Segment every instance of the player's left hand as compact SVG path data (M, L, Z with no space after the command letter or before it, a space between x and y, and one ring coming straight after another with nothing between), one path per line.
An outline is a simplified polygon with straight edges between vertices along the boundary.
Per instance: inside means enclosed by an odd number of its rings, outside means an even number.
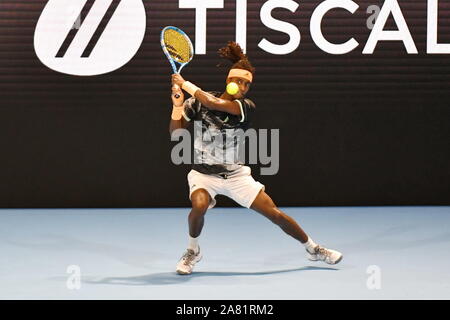
M176 84L177 85L181 88L182 88L182 86L185 81L183 77L179 74L172 74L172 85Z

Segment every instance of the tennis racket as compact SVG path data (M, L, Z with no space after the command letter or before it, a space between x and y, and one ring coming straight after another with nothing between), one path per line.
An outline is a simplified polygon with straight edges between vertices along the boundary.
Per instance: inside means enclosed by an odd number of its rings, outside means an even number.
M163 51L167 57L171 65L174 72L179 74L183 68L192 60L194 53L193 46L191 41L185 32L178 28L173 26L166 26L161 32L161 46ZM174 98L179 98L178 93Z

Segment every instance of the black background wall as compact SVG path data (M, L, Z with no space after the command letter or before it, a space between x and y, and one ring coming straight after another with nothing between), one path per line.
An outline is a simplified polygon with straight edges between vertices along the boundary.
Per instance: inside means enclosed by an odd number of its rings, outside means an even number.
M289 55L279 56L266 53L257 46L262 37L279 44L289 41L286 35L269 29L260 22L259 11L264 1L249 0L247 51L258 71L249 96L257 103L256 128L280 128L280 170L276 176L259 176L258 166L253 166L254 177L266 185L266 190L280 206L350 205L399 205L450 204L450 92L450 55L426 55L426 0L398 1L420 54L408 56L402 42L380 42L372 55L361 54L370 32L366 25L368 6L382 1L355 1L361 6L354 15L342 10L332 10L321 25L330 42L341 43L353 37L361 44L352 53L336 56L322 52L312 41L309 31L310 14L320 1L302 0L296 14L280 8L274 11L274 17L294 24L301 30L302 39L299 48ZM159 46L159 32L166 25L180 26L195 40L195 10L178 8L178 1L144 1L147 12L147 30L144 42L134 59L117 71L96 77L78 77L61 74L47 68L38 61L33 48L34 29L46 0L0 0L0 207L141 207L189 205L186 175L190 166L174 166L170 160L171 145L168 132L170 112L170 67ZM207 90L223 90L226 71L215 66L220 60L215 52L235 35L235 1L225 0L225 9L208 10L207 55L197 55L183 73L184 77ZM450 43L450 1L440 1L439 41ZM236 205L230 200L220 198L219 205Z

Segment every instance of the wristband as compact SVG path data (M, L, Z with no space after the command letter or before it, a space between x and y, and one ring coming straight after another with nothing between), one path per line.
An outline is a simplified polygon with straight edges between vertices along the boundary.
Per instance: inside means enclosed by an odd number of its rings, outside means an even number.
M181 120L183 111L184 111L184 106L177 106L173 105L173 107L171 117L174 120Z
M201 89L197 87L197 86L188 81L185 81L182 86L182 89L189 93L190 95L194 97L196 92L197 91Z

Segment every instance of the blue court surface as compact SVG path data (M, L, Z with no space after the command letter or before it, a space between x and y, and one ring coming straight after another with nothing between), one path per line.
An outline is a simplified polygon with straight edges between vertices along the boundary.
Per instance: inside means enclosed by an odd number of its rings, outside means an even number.
M187 277L175 274L175 265L187 246L187 216L190 209L32 209L0 210L0 299L149 299L153 300L196 299L226 300L233 299L271 300L326 299L450 299L450 207L431 206L427 207L330 207L282 208L284 212L293 217L317 243L343 252L344 258L341 263L331 266L321 262L311 262L306 259L304 247L285 234L276 226L257 213L245 208L214 208L208 212L200 242L204 258L196 266L195 273Z

